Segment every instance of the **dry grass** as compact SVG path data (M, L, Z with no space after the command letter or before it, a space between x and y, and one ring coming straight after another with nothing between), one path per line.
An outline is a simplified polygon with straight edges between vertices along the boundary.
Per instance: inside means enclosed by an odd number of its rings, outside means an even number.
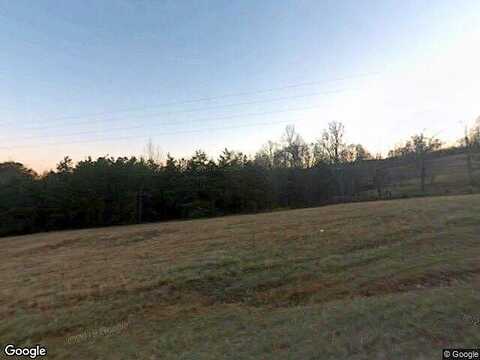
M52 233L1 239L3 255L1 264L0 343L43 344L48 346L50 358L121 359L180 358L184 359L233 358L257 359L308 358L336 359L351 356L357 359L386 358L390 359L439 358L441 347L456 346L474 347L480 343L480 327L474 320L480 316L480 196L454 196L352 204L224 218ZM65 341L71 336L115 326L121 323L129 325L120 331L106 335L96 333L76 345Z
M464 153L459 155L448 155L435 158L428 160L426 164L427 171L425 192L420 191L420 182L419 171L414 162L412 162L408 165L393 166L389 168L390 178L390 183L387 187L395 198L419 196L457 195L479 193L480 191L480 157L477 155L473 157L473 178L477 185L471 187L467 164L467 157ZM375 192L370 192L370 197L375 195Z

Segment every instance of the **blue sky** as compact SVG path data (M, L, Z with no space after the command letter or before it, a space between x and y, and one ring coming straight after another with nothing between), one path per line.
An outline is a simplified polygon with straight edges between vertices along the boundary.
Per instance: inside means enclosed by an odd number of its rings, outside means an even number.
M452 142L463 133L462 121L470 122L479 115L480 78L479 74L480 2L475 1L86 1L4 1L0 2L0 159L20 161L40 171L50 168L66 154L78 161L89 155L139 155L150 137L165 152L184 157L201 147L214 157L225 146L253 154L265 141L279 139L285 124L293 123L307 141L314 141L330 120L345 122L349 141L362 143L373 152L384 152L413 133L424 130Z

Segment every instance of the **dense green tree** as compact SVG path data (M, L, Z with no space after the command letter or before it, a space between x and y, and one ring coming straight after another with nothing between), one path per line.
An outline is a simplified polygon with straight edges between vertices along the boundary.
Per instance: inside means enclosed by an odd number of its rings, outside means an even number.
M397 159L415 164L420 171L420 178L425 179L425 159L441 146L439 141L420 135L415 136L393 152L395 158L375 161L362 145L348 145L344 140L344 126L340 123L330 123L318 143L307 145L293 127L288 126L279 142L270 141L251 159L241 152L225 149L216 160L210 159L204 151L198 150L189 158L175 159L168 154L165 161L159 161L155 147L150 141L146 157L100 157L96 159L88 158L75 164L68 156L62 159L54 170L40 176L18 163L10 162L0 163L0 236L58 229L80 228L231 214L262 211L278 208L290 208L321 205L334 202L354 200L355 196L366 189L376 189L380 198L389 182L388 162ZM422 179L422 190L425 185Z

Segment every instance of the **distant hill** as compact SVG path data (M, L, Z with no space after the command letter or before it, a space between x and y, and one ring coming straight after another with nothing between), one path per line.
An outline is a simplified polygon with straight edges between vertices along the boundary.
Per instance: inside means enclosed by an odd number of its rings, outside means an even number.
M424 196L458 194L466 194L478 192L480 188L480 153L476 153L472 155L473 167L473 176L477 185L473 188L470 183L467 167L467 155L459 149L459 150L440 151L430 154L426 161L426 190L423 194L420 190L420 183L419 170L414 159L405 159L399 158L367 161L363 164L361 180L366 189L358 194L357 199L366 200L373 200L379 197L378 193L375 189L375 177L376 171L381 170L384 177L383 192L389 191L392 198L403 198L415 196Z

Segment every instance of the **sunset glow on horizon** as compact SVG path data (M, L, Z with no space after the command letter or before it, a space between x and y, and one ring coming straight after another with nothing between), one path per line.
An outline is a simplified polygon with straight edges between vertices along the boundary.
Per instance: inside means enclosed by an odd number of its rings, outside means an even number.
M0 40L3 46L0 62L0 124L0 161L19 161L39 172L53 168L66 155L79 162L89 156L141 156L148 139L152 140L163 152L178 157L189 156L197 149L205 150L209 156L216 157L225 147L253 155L268 140L278 141L286 125L293 124L306 142L315 142L330 121L340 121L345 124L347 140L352 143L361 143L372 153L386 154L395 145L420 132L437 136L447 144L453 144L462 137L465 125L471 124L480 114L478 99L480 92L480 20L480 3L472 1L400 2L365 2L361 9L355 1L326 4L310 1L298 3L246 2L216 7L206 4L154 4L126 2L65 6L54 3L49 8L27 1L5 2L0 6Z

